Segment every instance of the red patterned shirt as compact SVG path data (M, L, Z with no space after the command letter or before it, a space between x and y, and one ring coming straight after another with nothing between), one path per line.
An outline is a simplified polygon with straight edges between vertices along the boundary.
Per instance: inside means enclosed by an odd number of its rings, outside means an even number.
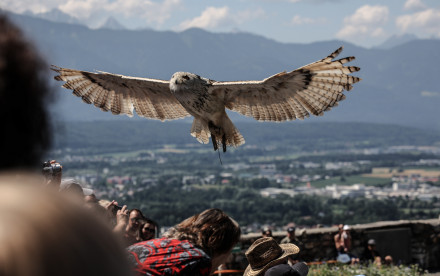
M161 238L141 242L132 245L127 248L129 252L129 261L133 266L138 275L192 275L196 276L209 275L211 270L211 258L203 251L186 240L181 241L175 239Z

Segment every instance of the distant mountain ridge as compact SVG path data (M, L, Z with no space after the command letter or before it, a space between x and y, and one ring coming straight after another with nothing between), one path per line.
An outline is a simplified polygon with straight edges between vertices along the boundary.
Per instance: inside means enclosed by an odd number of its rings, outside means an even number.
M340 46L346 46L341 56L355 55L357 60L350 64L361 67L361 71L354 74L364 79L346 94L348 98L322 117L307 120L346 122L350 121L395 124L425 128L440 129L440 89L437 82L440 57L440 40L414 40L395 46L390 49L384 48L365 49L343 41L328 41L305 44L294 44L282 43L249 33L212 33L199 29L191 29L181 32L142 30L133 30L91 29L75 24L57 23L29 16L9 14L36 43L45 56L49 64L89 71L98 70L127 75L155 78L168 80L175 71L188 71L216 80L259 80L285 70L289 71L322 58ZM56 117L69 121L109 119L114 120L128 118L124 116L118 117L101 111L94 107L83 103L68 90L59 88L59 100L55 108ZM247 117L232 114L233 120L243 120Z
M405 34L401 35L394 35L389 38L380 45L373 48L384 49L391 49L398 46L405 44L414 40L416 40L419 38L415 35L411 34Z
M124 26L117 20L113 17L109 17L105 22L103 25L101 25L100 29L104 29L119 30L124 30L127 28Z
M290 149L301 146L305 149L318 151L345 148L380 148L399 145L430 146L440 142L440 131L427 131L420 135L420 130L416 128L398 126L394 125L363 123L347 123L319 122L307 123L303 122L295 123L289 122L282 124L250 122L239 121L236 125L245 138L247 142L237 150L242 151L248 147L264 148L269 145ZM55 133L55 149L68 148L76 149L93 148L105 151L122 151L155 148L165 145L175 145L179 147L190 147L194 149L201 149L212 151L212 145L202 145L190 133L191 124L177 121L162 123L150 120L135 120L127 121L107 120L105 121L77 122L62 122ZM126 135L133 133L137 135Z
M51 21L57 23L64 23L71 24L84 25L81 21L65 13L60 10L56 8L46 12L37 13L33 13L29 11L25 12L24 14L28 16L34 17Z

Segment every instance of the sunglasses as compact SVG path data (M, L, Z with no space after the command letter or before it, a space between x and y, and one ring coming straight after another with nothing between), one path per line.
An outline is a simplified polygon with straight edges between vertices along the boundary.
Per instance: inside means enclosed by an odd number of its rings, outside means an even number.
M153 229L149 228L145 228L147 229L143 229L143 231L148 231L146 232L154 233L155 231L154 227Z

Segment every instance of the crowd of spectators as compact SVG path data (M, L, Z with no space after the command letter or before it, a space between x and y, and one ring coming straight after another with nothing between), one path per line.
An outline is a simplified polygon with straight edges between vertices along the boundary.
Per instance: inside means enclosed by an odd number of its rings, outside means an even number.
M376 249L376 239L369 239L360 255L353 253L351 227L348 225L339 224L338 227L338 232L333 236L334 246L334 260L328 259L325 262L331 261L330 262L334 261L345 264L367 264L372 263L378 266L385 265L393 265L393 258L389 255L381 255ZM301 239L301 234L298 238L296 234L297 230L293 223L287 227L286 236L279 241L280 244L294 244L300 249L297 253L289 255L287 258L289 266L306 261L311 262L315 260L303 256L305 247L304 243ZM273 237L271 228L265 227L261 232L261 237L264 238ZM300 234L304 232L304 229L298 231ZM358 248L355 252L359 252Z

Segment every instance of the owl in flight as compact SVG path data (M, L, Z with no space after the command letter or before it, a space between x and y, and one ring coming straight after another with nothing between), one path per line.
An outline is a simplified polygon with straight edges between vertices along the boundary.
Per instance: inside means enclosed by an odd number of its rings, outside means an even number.
M288 120L303 119L311 114L319 116L345 98L343 91L352 89L352 84L362 79L348 75L361 69L354 66L343 66L356 58L348 57L337 60L333 60L342 51L342 47L325 58L290 72L282 72L260 81L236 81L226 82L216 81L201 77L195 74L184 72L176 72L169 81L154 79L132 77L102 72L94 73L52 66L52 70L59 74L54 79L65 82L64 87L73 90L73 94L82 98L84 102L95 105L104 111L110 111L114 114L125 114L132 117L134 109L139 116L164 121L194 116L190 134L200 142L206 144L211 139L215 151L221 146L225 153L227 146L241 146L245 141L243 137L225 112L225 108L232 110L260 121L272 121L279 122Z

